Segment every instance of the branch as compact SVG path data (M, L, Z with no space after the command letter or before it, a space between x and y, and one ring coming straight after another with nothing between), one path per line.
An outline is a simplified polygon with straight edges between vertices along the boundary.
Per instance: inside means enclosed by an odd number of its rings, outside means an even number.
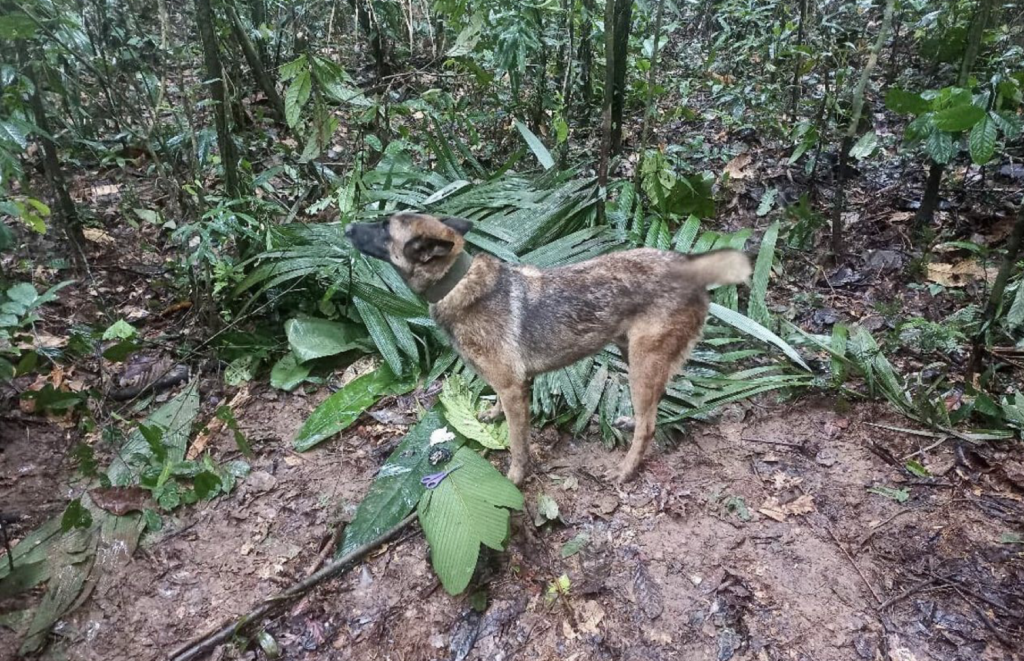
M417 514L413 512L391 529L335 561L288 589L263 601L242 616L227 620L216 630L181 646L170 654L171 661L191 661L209 652L215 647L228 641L244 628L255 621L281 608L326 580L342 573L368 553L391 539L399 532L416 520Z

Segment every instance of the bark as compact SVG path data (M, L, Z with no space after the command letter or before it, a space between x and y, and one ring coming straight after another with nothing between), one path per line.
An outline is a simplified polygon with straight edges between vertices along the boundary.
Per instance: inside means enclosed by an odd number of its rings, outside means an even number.
M272 106L276 118L280 124L285 124L285 110L283 100L276 88L275 82L263 64L263 60L249 36L233 4L227 2L225 8L235 37L259 87L263 92Z
M802 52L798 50L794 57L794 66L793 77L791 87L791 102L790 117L794 119L796 118L801 94L800 75L803 63L803 57ZM799 0L800 12L798 27L797 44L798 49L803 47L805 38L805 27L808 4L809 0Z
M880 52L888 37L892 23L895 0L887 0L882 21L877 38L870 51L869 56L853 93L850 123L841 145L839 169L837 178L835 200L832 216L832 226L831 249L833 258L838 262L841 258L843 250L842 214L844 203L844 187L848 155L858 131L863 110L864 100L864 92L871 74L877 63Z
M580 67L580 98L585 112L589 113L590 103L593 93L591 77L592 69L592 23L594 12L594 0L582 0L582 10L580 20L580 30L578 56Z
M38 62L27 68L32 81L33 91L30 101L35 122L41 132L40 141L42 147L44 172L52 190L56 205L57 213L56 217L68 241L73 262L79 271L87 270L87 265L83 251L84 241L81 221L74 203L68 191L66 180L61 167L56 145L52 138L51 126L42 97L41 83L45 77Z
M613 71L613 90L611 114L612 128L610 149L612 154L620 154L622 145L622 126L624 106L629 34L630 35L633 4L632 0L614 0L614 30L613 35L614 43L612 51Z
M228 196L238 198L240 191L237 167L238 157L231 134L228 120L229 100L227 96L219 50L214 27L214 19L210 0L195 0L196 18L204 53L205 73L208 83L209 93L214 105L214 117L218 143Z
M605 223L605 208L607 193L610 151L612 136L612 111L614 68L613 58L614 44L614 31L606 26L613 26L615 13L614 9L616 0L607 0L605 12L605 42L606 58L604 92L604 97L602 107L602 125L598 172L598 193L597 216L599 225Z

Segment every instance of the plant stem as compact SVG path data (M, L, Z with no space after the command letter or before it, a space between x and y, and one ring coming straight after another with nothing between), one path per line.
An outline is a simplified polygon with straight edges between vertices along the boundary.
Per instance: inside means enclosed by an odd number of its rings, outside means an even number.
M969 375L977 374L980 370L982 356L986 342L986 335L995 322L1001 307L1006 286L1021 251L1021 245L1024 240L1024 202L1022 202L1013 231L1006 246L1006 254L990 293L983 317L983 322L979 331L975 336L968 368Z

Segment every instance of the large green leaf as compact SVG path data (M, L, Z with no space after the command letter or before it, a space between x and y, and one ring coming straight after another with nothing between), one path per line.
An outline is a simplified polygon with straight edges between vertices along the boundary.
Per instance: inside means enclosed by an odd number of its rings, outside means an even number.
M477 410L474 404L474 398L460 376L452 374L446 381L439 399L445 408L445 416L449 423L462 435L479 443L488 449L505 449L508 445L508 430L507 425L484 424L477 417Z
M780 349L795 363L804 369L810 371L810 369L792 346L787 343L770 330L746 316L715 303L711 303L709 312L720 320L753 337L774 345Z
M774 260L776 242L778 237L780 226L780 222L775 222L766 231L763 237L754 269L751 285L751 290L748 307L748 315L755 321L763 325L768 325L771 321L766 305L766 298L767 288Z
M194 380L179 394L148 416L142 424L148 428L155 428L161 431L160 442L166 453L166 461L173 464L183 460L190 435L192 425L198 412L200 401L198 387L198 380ZM140 430L136 428L121 447L106 474L114 486L126 486L134 482L133 468L144 465L153 454L153 449Z
M942 131L953 133L970 129L987 115L985 109L968 103L964 103L936 112L932 119L934 126Z
M954 143L951 134L944 131L937 130L933 130L929 135L925 145L925 151L931 159L940 164L944 165L951 159L954 153Z
M413 509L425 490L420 481L422 477L439 469L430 465L428 459L432 432L444 426L444 420L437 410L429 412L410 430L379 471L369 491L360 504L352 521L347 527L337 555L344 555L375 538L398 523ZM433 448L444 447L453 452L463 445L464 440L457 436L453 439Z
M519 120L514 120L517 128L545 170L552 168L555 163L554 159L549 151L535 134Z
M323 319L301 317L288 320L285 324L286 334L292 351L300 363L365 347L366 331L359 324L335 322Z
M889 109L899 114L905 114L917 116L927 112L931 109L931 102L923 98L921 95L903 90L899 88L892 87L888 90L885 100L885 106Z
M996 122L992 120L988 115L971 128L969 139L969 147L972 160L977 164L981 165L986 163L991 159L994 154L997 136L997 129Z
M509 533L509 510L520 510L523 506L523 497L517 488L488 462L470 449L464 447L457 451L447 467L451 472L435 489L427 491L421 499L417 511L431 551L432 564L446 591L453 595L461 593L467 587L476 567L481 543L498 551L503 549Z
M355 378L327 399L311 414L297 434L293 442L293 447L298 451L306 451L317 444L350 426L367 409L383 396L391 394L403 394L415 388L417 380L415 376L397 377L388 365L384 364L374 371Z
M289 127L294 128L298 122L301 114L301 110L308 100L311 93L311 77L308 69L304 69L295 76L285 94L285 109L286 121Z
M271 371L270 381L272 387L287 391L291 391L306 379L310 372L310 366L300 363L293 353L289 352L275 363Z

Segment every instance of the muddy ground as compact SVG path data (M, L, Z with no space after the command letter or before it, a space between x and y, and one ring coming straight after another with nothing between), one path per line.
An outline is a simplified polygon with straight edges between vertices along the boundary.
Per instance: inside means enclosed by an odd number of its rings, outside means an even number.
M1024 524L1022 455L948 442L921 455L935 478L917 478L901 469L902 459L934 440L871 425L907 425L880 405L860 405L840 414L834 401L806 398L792 404L732 408L715 424L698 424L674 449L657 448L636 482L618 491L600 477L624 456L595 442L545 430L534 433L538 473L525 488L528 512L515 517L509 550L482 561L475 582L488 596L484 613L472 609L469 597L448 597L428 565L427 546L415 526L344 576L326 583L283 614L263 623L287 659L678 659L917 660L1018 659L1024 634L1024 555L1019 544L1003 543ZM289 449L293 434L321 397L260 392L238 416L257 454L251 475L231 496L180 511L159 534L147 535L133 560L103 579L90 600L57 627L47 656L67 660L162 659L177 646L308 574L337 521L349 517L403 428L385 426L370 418L312 452L300 456ZM18 531L59 512L73 487L65 440L56 428L14 412L2 422L5 441L0 458L0 503L26 517ZM541 491L558 501L562 521L536 528L532 518ZM0 655L10 659L19 641L16 633L0 626ZM909 499L902 503L867 490L874 485L908 489ZM210 658L265 658L262 652L221 647ZM590 538L579 553L563 559L562 546L582 532ZM567 594L550 597L547 586L564 572L571 582ZM0 603L0 610L22 608L38 601L39 593ZM233 441L222 435L214 453L231 453ZM383 406L412 408L403 398Z

